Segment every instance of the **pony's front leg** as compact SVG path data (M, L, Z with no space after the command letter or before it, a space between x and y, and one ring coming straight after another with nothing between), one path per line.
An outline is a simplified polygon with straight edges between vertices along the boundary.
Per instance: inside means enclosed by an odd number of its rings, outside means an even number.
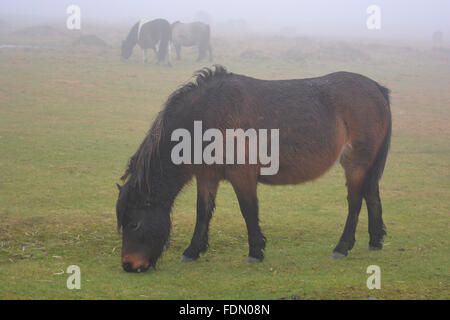
M166 64L170 67L172 67L171 60L172 51L171 48L171 44L169 41L168 48L167 57L168 63Z
M160 62L159 57L159 45L157 42L153 47L154 52L155 54L156 60L155 64L157 64L157 66Z
M177 60L181 60L181 44L177 43L174 43L174 45L176 53L176 58Z
M147 53L147 49L142 49L143 59L143 63L147 63L147 59L148 61L147 56L148 56Z
M206 252L208 248L208 235L209 225L215 206L215 199L219 181L211 178L208 179L197 176L197 214L195 230L189 247L184 251L181 262L186 262L198 259L200 254Z

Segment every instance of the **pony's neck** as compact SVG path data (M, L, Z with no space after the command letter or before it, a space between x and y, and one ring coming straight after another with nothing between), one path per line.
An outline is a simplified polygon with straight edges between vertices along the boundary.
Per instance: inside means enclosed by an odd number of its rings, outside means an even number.
M192 176L181 167L170 163L162 166L155 164L151 170L150 185L148 186L150 189L150 201L156 205L169 209L171 209L176 198L179 193Z
M139 42L140 34L141 29L144 24L148 22L149 21L145 19L141 19L138 23L138 26L136 36L136 41Z
M126 41L129 45L133 46L137 44L138 38L138 31L140 26L140 22L139 22L135 24L130 31L126 39Z

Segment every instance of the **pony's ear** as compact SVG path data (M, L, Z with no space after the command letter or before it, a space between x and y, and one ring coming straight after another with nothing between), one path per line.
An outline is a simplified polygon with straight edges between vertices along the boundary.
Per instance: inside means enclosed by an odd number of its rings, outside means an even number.
M120 192L122 188L119 184L116 184L117 187L119 191Z

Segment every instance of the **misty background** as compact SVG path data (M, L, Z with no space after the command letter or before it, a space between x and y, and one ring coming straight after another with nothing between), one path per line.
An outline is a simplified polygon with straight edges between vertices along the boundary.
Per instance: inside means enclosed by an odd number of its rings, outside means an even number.
M82 27L92 24L112 24L129 25L143 18L149 19L164 18L172 22L179 20L185 22L200 20L211 24L213 32L262 33L281 34L291 36L334 36L413 40L418 41L431 41L431 34L436 31L443 32L445 42L449 42L450 30L450 1L446 0L398 0L394 1L384 0L373 1L359 0L328 0L306 1L285 0L271 1L267 0L251 1L234 0L222 1L196 0L139 1L135 0L122 1L111 0L52 0L1 0L0 5L0 20L6 28L13 31L19 28L40 24L48 24L64 26L69 15L65 11L70 4L78 5L81 9ZM381 30L370 30L365 26L369 15L365 10L371 5L378 5L381 9Z

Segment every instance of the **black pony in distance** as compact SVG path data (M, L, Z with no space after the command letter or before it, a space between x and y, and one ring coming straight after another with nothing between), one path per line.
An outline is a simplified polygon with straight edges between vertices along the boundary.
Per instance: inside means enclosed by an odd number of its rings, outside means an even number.
M133 49L137 44L142 49L143 57L143 63L147 62L148 56L148 49L153 49L157 58L157 63L163 62L167 57L168 64L170 67L170 52L171 30L171 25L166 19L156 19L151 21L140 20L140 21L133 25L126 38L122 43L121 50L121 59L127 59L131 56Z

